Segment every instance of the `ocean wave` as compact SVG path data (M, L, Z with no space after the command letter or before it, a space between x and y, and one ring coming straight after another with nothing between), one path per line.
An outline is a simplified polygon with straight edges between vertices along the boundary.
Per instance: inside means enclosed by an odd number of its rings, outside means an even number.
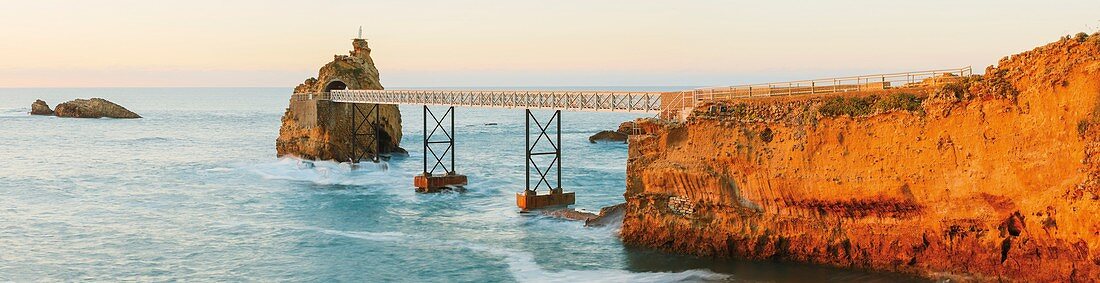
M326 229L311 227L307 227L307 229L325 234L359 239L386 242L399 242L407 239L407 235L400 232L376 232L354 231L346 231Z
M680 272L635 272L619 269L569 270L562 270L552 271L539 266L532 253L499 247L490 247L461 241L432 239L418 239L414 236L399 232L382 232L344 231L311 227L307 229L326 234L372 241L398 243L417 243L415 247L422 248L447 249L460 248L504 258L504 263L508 265L508 271L518 282L561 282L565 283L580 282L696 282L719 281L730 279L729 275L717 273L703 269L688 270Z
M282 158L275 162L245 166L247 170L259 175L265 179L309 182L321 185L352 185L365 186L397 183L407 181L402 179L396 174L387 174L389 163L361 163L354 166L348 163L340 163L329 161L311 161L293 158Z
M29 116L30 108L0 108L0 117L18 117Z
M474 250L479 250L486 253L504 257L509 271L518 282L560 282L564 283L579 282L684 282L717 281L728 279L730 276L702 269L689 270L680 272L635 272L619 269L569 270L551 271L543 268L537 264L532 253L498 248L490 248L486 249L470 248Z

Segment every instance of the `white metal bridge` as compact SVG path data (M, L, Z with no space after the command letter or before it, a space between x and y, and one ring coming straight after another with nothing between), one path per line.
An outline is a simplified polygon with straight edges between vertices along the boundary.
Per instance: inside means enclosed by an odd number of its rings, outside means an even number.
M335 90L328 93L295 94L293 100L318 99L344 103L394 104L404 104L504 108L553 109L572 111L659 113L670 118L703 102L724 99L827 94L834 93L934 86L972 75L971 67L962 68L820 79L732 86L699 88L689 90L668 92L650 91L576 91L554 90Z

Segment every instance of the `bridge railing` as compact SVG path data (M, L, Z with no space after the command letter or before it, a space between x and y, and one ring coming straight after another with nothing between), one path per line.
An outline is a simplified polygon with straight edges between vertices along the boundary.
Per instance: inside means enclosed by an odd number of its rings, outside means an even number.
M330 100L328 93L294 93L291 97L291 101L300 101L321 100Z
M655 113L661 111L661 92L576 91L521 91L471 90L338 90L331 92L331 100L335 102L362 103L407 104L507 108L554 109L580 111L627 112Z
M691 106L695 106L702 102L719 99L778 96L808 95L904 88L932 87L952 82L960 78L972 75L972 67L965 67L956 69L948 69L858 76L783 82L717 87L700 88L679 92L685 102Z

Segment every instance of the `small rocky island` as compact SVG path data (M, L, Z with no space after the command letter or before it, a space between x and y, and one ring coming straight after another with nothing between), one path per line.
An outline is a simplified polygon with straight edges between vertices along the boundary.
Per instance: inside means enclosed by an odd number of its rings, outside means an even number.
M54 109L50 109L49 105L43 100L36 100L31 106L31 115L48 115L69 118L112 118L127 119L142 118L141 116L117 104L101 98L93 98L89 99L76 99L60 104Z

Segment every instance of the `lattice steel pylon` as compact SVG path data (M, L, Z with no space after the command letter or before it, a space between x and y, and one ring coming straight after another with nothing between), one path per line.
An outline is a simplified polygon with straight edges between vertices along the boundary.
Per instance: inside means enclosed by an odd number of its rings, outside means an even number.
M528 108L526 111L526 125L525 129L526 145L526 186L525 191L538 191L539 187L545 184L548 191L561 190L561 123L560 119L561 111L557 110L545 124L540 123ZM533 156L554 155L545 169L540 167ZM550 145L553 151L536 152L535 150L544 136ZM539 131L537 137L533 143L530 138L531 123L533 119ZM546 176L556 167L555 182L552 186ZM556 121L555 133L556 141L552 139L547 132ZM531 186L532 166L539 179L535 183L534 187Z
M423 148L424 152L423 163L423 175L434 175L435 170L441 167L447 175L451 175L455 174L454 152L455 148L454 139L454 107L449 107L447 111L441 117L437 117L426 104L423 108L424 120L424 127ZM441 153L437 153L432 147L433 144L446 144L447 146ZM441 130L440 133L444 135L445 140L431 140L437 134L437 130ZM427 128L429 124L427 119L430 116L435 125L429 133ZM450 131L445 127L443 122L450 117ZM428 157L429 154L433 157L434 161L431 168L428 167L429 163ZM449 152L450 162L449 166L443 162L448 155Z
M414 185L418 192L436 192L446 188L453 188L461 190L468 183L467 176L455 173L455 139L456 133L454 129L455 108L451 105L442 116L438 116L425 104L423 110L423 173L414 177ZM446 148L439 152L433 146L446 145ZM442 169L445 174L434 174L437 169ZM432 139L442 134L443 139ZM429 162L429 154L432 158L432 163ZM428 127L433 124L432 128L429 132ZM449 156L449 167L446 161ZM433 123L429 123L429 117Z
M376 163L381 161L379 126L380 121L380 109L379 104L362 104L352 103L352 117L350 158L349 162L354 163L360 163L364 158ZM366 112L363 111L366 107Z
M561 110L555 110L553 115L544 123L540 122L533 114L530 109L525 109L525 137L526 141L525 150L526 159L525 188L523 192L517 194L517 205L524 211L549 207L564 206L575 204L575 193L564 193L561 184L562 173L561 166L562 160L561 155L562 151L561 132ZM541 167L535 157L552 155L553 157L545 167ZM539 143L545 139L553 151L536 151ZM538 131L536 139L532 143L531 136L531 121L533 121ZM545 185L548 194L539 195L538 190ZM532 187L532 171L537 175L538 179ZM550 183L551 179L547 177L550 173L554 173L553 184ZM553 124L554 138L548 132Z

